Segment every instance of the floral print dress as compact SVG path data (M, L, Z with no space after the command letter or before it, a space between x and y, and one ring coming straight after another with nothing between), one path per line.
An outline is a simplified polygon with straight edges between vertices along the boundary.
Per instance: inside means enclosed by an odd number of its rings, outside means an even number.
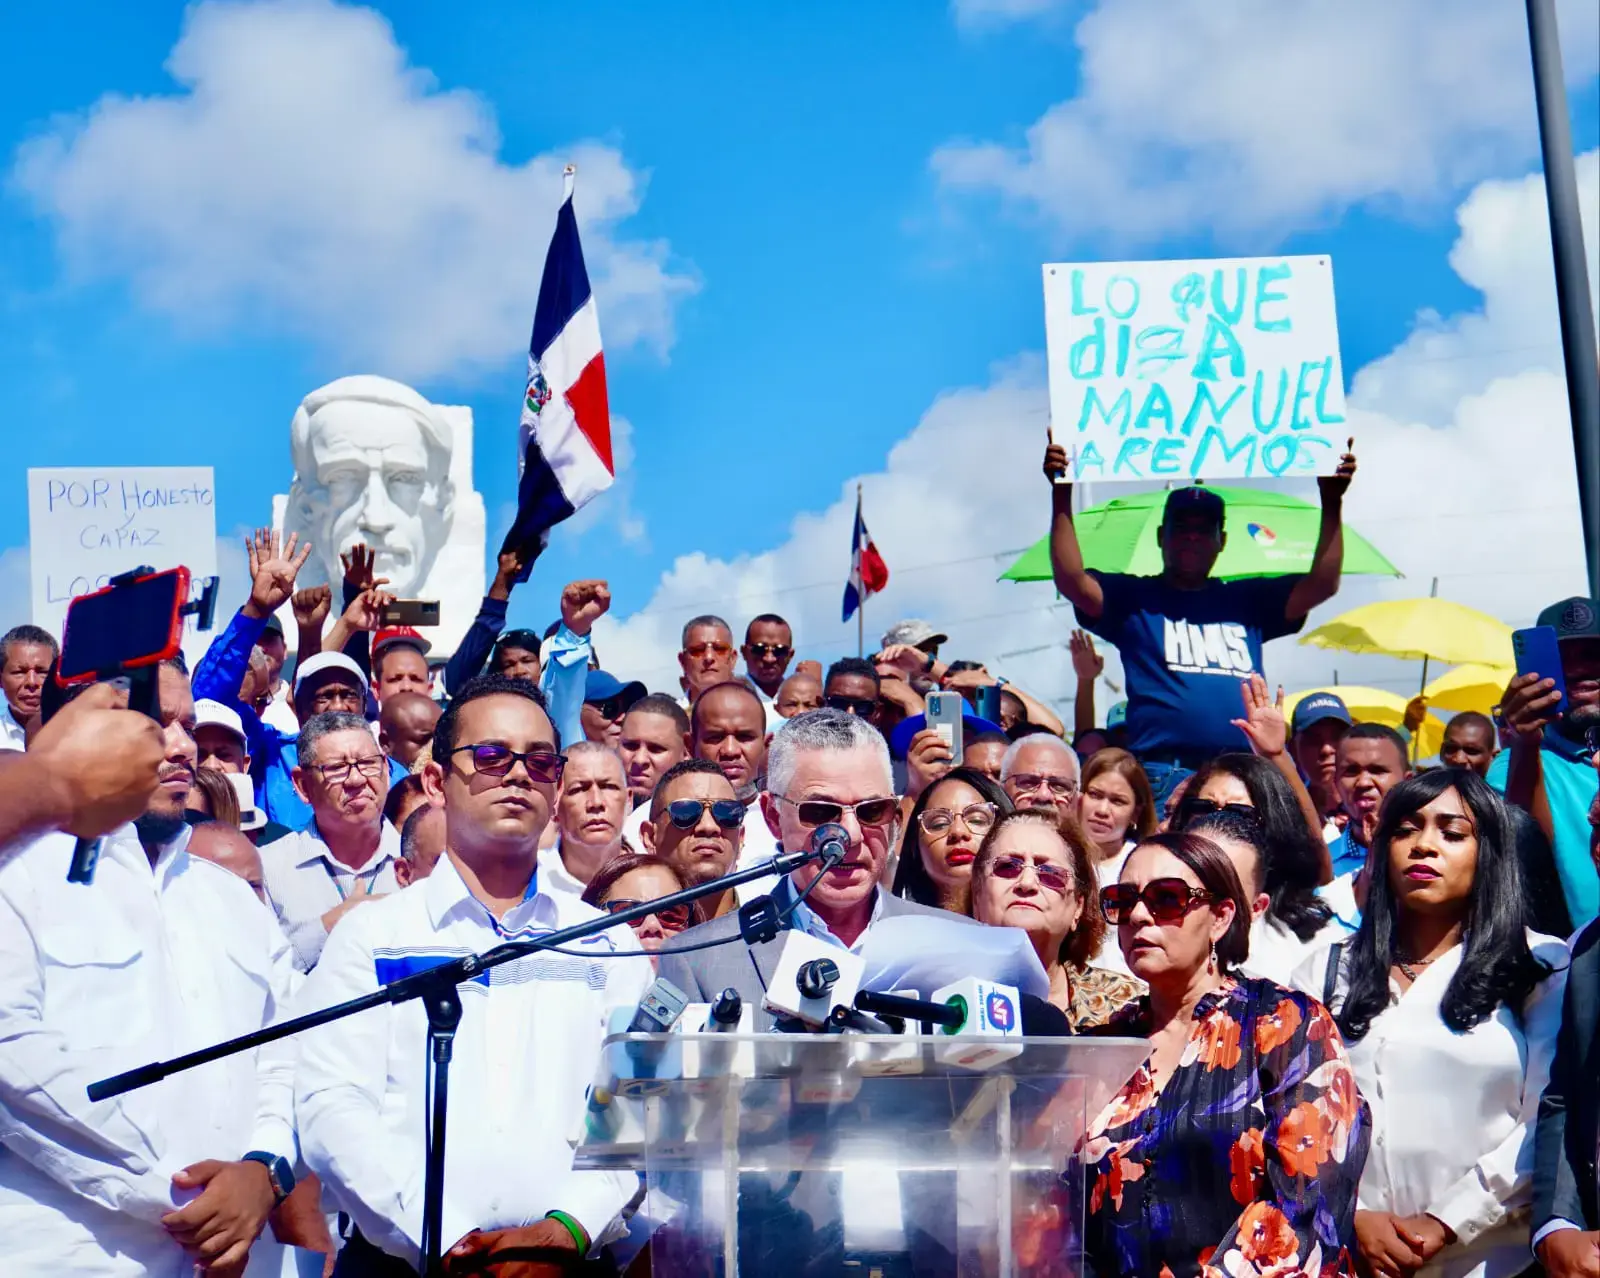
M1324 1007L1310 997L1263 980L1241 979L1201 999L1179 1064L1158 1094L1147 1060L1090 1126L1076 1164L1088 1195L1084 1244L1090 1272L1099 1278L1347 1278L1355 1273L1353 1219L1371 1124L1334 1021ZM1148 1034L1149 999L1141 999L1108 1027L1113 1034Z

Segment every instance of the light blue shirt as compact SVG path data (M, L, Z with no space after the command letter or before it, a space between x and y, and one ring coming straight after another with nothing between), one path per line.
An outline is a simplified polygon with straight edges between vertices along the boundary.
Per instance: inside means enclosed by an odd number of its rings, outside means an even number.
M563 624L541 648L541 671L540 686L546 697L550 719L559 734L561 747L565 749L574 743L585 739L581 717L587 679L588 665L592 649L589 637L576 635Z
M880 887L874 887L874 904L867 928L863 930L854 945L847 946L806 902L797 900L799 894L790 876L784 876L770 894L780 911L788 911L793 907L788 921L792 927L834 947L859 952L873 925L882 917L884 905L884 893Z
M1573 927L1578 930L1600 915L1600 878L1590 857L1589 811L1600 789L1600 779L1589 762L1588 751L1547 729L1541 752L1542 776L1553 828L1553 847L1557 872ZM1502 750L1492 762L1486 779L1493 788L1503 794L1506 788L1511 751Z

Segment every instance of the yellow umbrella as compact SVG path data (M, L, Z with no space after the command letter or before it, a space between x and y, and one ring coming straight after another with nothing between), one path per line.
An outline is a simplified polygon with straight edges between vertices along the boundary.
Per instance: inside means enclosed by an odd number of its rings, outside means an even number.
M1398 729L1403 726L1407 701L1399 695L1379 689L1354 684L1307 690L1286 697L1285 715L1292 720L1295 707L1302 698L1320 693L1327 693L1339 697L1357 722L1376 722ZM1445 724L1429 713L1414 736L1413 757L1422 758L1436 755L1441 747Z
M1500 702L1506 687L1515 672L1514 666L1492 666L1470 663L1449 670L1428 684L1423 691L1431 707L1453 711L1475 711L1486 715Z
M1378 602L1351 610L1300 638L1301 644L1360 653L1376 653L1411 660L1434 660L1453 665L1472 663L1494 666L1512 666L1511 629L1495 617L1447 600L1432 597Z

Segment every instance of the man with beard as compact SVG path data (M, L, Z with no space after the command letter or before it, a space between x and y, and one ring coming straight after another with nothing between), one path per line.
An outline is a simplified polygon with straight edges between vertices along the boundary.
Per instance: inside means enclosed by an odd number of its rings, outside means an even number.
M767 713L768 727L776 729L783 717L776 708L776 700L794 655L792 628L781 616L769 613L755 617L747 627L745 641L740 650L745 663L746 675L759 694Z
M238 1273L251 1251L276 1247L257 1238L270 1212L293 1189L292 1047L286 1043L236 1055L104 1102L90 1103L85 1090L91 1081L257 1029L287 1014L293 975L287 942L247 885L229 872L189 854L184 808L195 774L194 703L182 664L169 661L157 671L164 755L156 789L141 816L103 839L92 886L68 884L63 871L73 852L69 834L49 834L0 867L0 1102L0 1144L0 1223L7 1274L185 1274L197 1264L211 1272Z
M639 820L643 821L661 777L673 766L687 757L690 732L689 718L677 701L663 694L650 694L635 702L623 718L618 749L625 767L632 812L641 814Z
M664 773L648 806L649 820L641 829L643 848L669 863L686 885L695 886L731 872L739 859L743 838L745 807L736 797L732 785L717 765L702 759L685 759ZM703 899L700 904L706 918L718 917L738 907L740 889L734 889L714 900ZM754 894L746 890L745 899Z
M1600 880L1588 851L1587 814L1599 788L1589 760L1593 750L1587 735L1600 727L1600 608L1593 599L1574 597L1545 608L1536 621L1557 631L1568 708L1558 716L1555 712L1559 697L1553 679L1540 672L1526 672L1513 678L1502 701L1502 720L1513 735L1512 745L1491 764L1487 780L1534 817L1554 846L1558 872L1573 926L1582 927L1600 914Z

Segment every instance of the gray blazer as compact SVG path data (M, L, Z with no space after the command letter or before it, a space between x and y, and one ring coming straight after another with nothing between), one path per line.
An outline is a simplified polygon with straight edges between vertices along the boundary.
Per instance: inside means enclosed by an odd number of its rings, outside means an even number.
M726 988L736 989L747 1006L756 1008L756 1030L770 1030L774 1019L761 1005L782 945L782 934L770 942L747 946L739 940L738 916L735 911L680 933L660 953L659 975L683 991L692 1002L710 1003ZM969 918L896 897L879 888L884 895L881 918L909 915L935 915L971 923ZM675 953L684 947L720 940L727 943L689 953Z

